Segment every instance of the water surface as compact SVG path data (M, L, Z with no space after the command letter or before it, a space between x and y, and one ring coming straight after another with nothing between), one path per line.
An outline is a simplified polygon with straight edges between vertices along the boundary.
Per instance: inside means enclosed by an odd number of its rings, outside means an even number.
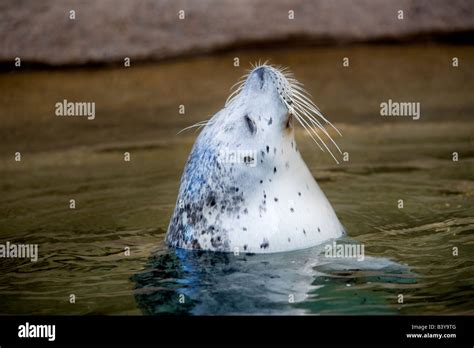
M360 46L289 50L232 52L228 54L126 68L113 68L17 72L0 74L0 117L2 124L0 131L0 242L38 243L40 258L36 263L15 259L0 259L0 313L5 314L246 314L473 314L474 196L473 103L474 51L470 46L418 45L410 46ZM308 165L349 233L348 242L364 243L367 259L360 264L349 260L327 261L319 248L285 254L245 255L171 252L163 246L163 239L176 198L180 176L196 134L175 135L182 127L209 117L223 106L229 88L248 67L234 68L231 62L237 54L243 62L271 58L272 62L289 66L314 96L315 101L344 134L337 142L350 154L350 161L336 165L329 156L320 152L303 132L297 131L297 142ZM383 119L379 114L379 103L388 99L422 102L422 119ZM56 118L53 104L64 99L96 102L96 120ZM351 68L342 68L343 56L351 57ZM452 56L460 57L460 68L450 66ZM13 153L22 152L22 162L14 162ZM132 161L123 162L123 152L131 152ZM186 106L186 115L177 114L180 103ZM69 209L69 199L76 199L76 210ZM459 162L452 162L452 152L459 152ZM77 296L75 305L68 302L70 293ZM399 198L404 200L404 209L397 208ZM404 304L397 303L399 293L404 295ZM125 247L130 247L131 255L124 256ZM178 303L181 293L186 299L184 304ZM458 256L453 256L453 246L458 248ZM294 304L287 301L294 294Z

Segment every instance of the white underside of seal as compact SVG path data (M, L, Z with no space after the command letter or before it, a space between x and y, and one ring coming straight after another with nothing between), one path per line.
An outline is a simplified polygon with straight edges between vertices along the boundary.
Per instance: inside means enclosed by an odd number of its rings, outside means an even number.
M228 231L228 251L235 252L266 253L281 252L309 248L317 245L327 240L342 236L344 230L328 200L313 177L299 153L290 147L286 147L276 154L271 153L266 156L275 157L273 161L278 171L269 177L264 177L263 183L256 186L252 183L247 189L244 183L241 188L245 194L247 214L240 214L239 218L227 219L221 219L218 224L222 229ZM204 235L197 240L203 249L212 249L209 239ZM259 171L258 167L245 167L246 171ZM207 206L203 210L204 216L213 209Z

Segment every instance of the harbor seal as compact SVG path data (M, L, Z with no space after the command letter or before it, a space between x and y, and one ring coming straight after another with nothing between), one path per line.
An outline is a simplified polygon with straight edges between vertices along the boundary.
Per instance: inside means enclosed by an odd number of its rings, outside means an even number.
M324 126L330 125L340 134L312 102L302 86L287 69L264 64L254 67L239 83L226 102L225 107L207 121L198 123L190 127L204 127L195 142L184 169L176 204L166 236L166 242L170 247L226 252L267 253L288 251L307 248L320 244L324 241L342 236L345 232L333 209L302 158L295 141L294 118L300 123L321 150L326 151L337 161L330 146L341 151ZM330 139L329 147L323 139Z

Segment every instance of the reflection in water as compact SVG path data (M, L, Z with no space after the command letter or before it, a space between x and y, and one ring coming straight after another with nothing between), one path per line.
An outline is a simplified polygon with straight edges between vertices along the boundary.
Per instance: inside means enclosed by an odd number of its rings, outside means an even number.
M224 314L287 314L324 313L328 310L332 313L396 313L397 293L391 293L389 283L409 284L416 283L414 275L409 272L408 268L385 259L367 257L363 262L354 258L330 259L325 257L323 245L314 248L293 252L270 254L240 254L191 251L181 249L158 252L150 258L146 270L131 277L136 284L135 296L139 307L147 314L190 314L201 315ZM380 291L372 291L377 287Z

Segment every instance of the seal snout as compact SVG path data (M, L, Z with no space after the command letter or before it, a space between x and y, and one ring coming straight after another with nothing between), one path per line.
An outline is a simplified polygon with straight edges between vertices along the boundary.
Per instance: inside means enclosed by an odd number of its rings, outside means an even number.
M254 69L251 75L252 78L255 82L259 89L263 89L263 88L265 81L265 70L266 70L264 66L261 66L255 69Z
M265 68L262 66L263 67L258 67L258 68L254 70L254 73L258 76L261 81L265 80L264 79L264 72Z

